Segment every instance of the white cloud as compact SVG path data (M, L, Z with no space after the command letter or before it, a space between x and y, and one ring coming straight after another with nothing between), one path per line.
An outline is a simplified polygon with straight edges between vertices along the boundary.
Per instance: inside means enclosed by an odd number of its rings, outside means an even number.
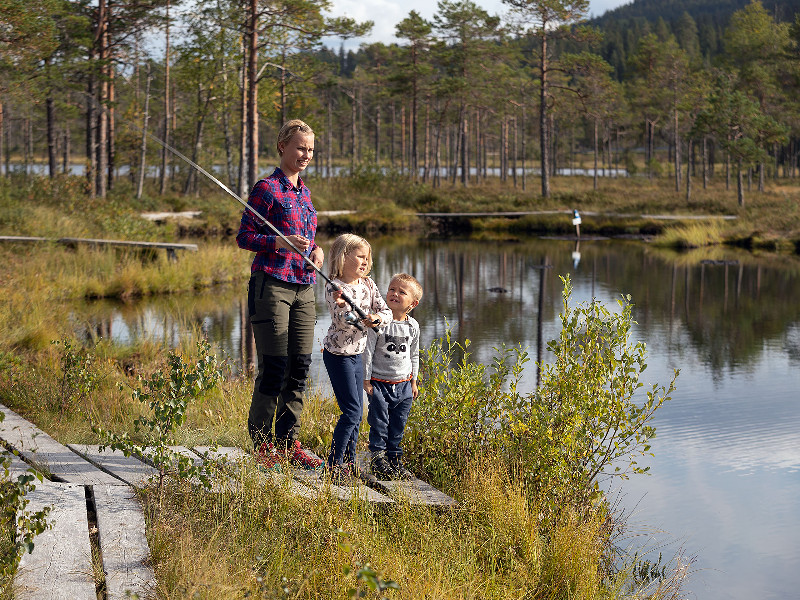
M371 34L365 37L351 40L346 43L346 48L356 48L359 44L377 42L390 43L398 41L395 35L395 26L413 10L417 11L422 17L429 20L433 18L438 4L437 0L406 0L402 3L395 0L332 0L330 16L346 16L361 21L371 20L374 24ZM590 0L589 15L598 16L606 11L631 1L632 0ZM500 0L475 0L476 4L491 14L501 15L507 13L507 6ZM328 39L325 44L334 48L340 44L340 40Z

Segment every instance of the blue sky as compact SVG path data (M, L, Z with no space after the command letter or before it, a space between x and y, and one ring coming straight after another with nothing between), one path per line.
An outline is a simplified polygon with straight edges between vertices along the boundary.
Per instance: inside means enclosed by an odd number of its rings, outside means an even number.
M371 20L375 23L372 32L368 37L355 39L349 42L346 47L356 47L363 42L369 43L379 41L389 43L397 41L394 35L396 24L407 16L411 10L416 10L423 18L431 19L435 12L438 0L332 0L330 15L335 16L346 16L361 21ZM589 15L598 16L609 10L630 2L632 0L590 0ZM504 14L508 8L499 0L473 0L491 14ZM327 45L336 47L340 42L331 39Z

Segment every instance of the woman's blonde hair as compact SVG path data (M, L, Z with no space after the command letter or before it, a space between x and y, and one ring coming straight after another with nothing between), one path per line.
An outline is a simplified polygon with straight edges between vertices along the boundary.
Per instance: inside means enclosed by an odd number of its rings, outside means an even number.
M331 246L329 258L329 278L336 278L341 277L346 256L351 252L363 247L368 250L368 262L366 276L371 272L372 264L372 257L371 246L367 240L355 234L345 233L337 237Z
M310 126L300 119L293 119L288 121L283 125L278 134L276 145L279 154L281 157L284 151L280 148L283 146L297 133L308 134L314 134L314 133Z

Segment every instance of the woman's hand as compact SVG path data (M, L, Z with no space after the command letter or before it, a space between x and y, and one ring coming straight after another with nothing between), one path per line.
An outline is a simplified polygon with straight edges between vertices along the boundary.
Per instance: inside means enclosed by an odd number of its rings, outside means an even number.
M317 246L311 253L309 258L313 262L317 269L321 269L324 261L324 253L321 247Z
M305 254L310 246L310 241L302 235L293 234L285 237L294 245L294 248L290 247L282 237L277 236L275 242L276 248L282 248L288 250L298 250L301 254Z

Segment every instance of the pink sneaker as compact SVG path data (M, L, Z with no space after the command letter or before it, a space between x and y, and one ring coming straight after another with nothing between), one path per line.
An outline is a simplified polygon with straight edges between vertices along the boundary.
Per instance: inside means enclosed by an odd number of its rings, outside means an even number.
M256 463L259 469L267 471L281 471L280 456L274 446L271 442L262 442L255 450L255 457Z
M286 449L285 458L292 464L307 470L318 470L323 464L323 460L313 456L303 449L299 440L295 440L290 442Z

